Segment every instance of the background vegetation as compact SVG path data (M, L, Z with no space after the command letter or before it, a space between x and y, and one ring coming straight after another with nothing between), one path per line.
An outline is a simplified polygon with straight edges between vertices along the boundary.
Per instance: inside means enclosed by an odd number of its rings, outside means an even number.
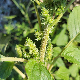
M0 8L0 14L1 18L0 23L0 80L28 80L26 79L33 80L43 80L80 80L80 42L79 38L80 26L79 20L80 21L79 17L80 9L79 11L80 6L79 5L80 1L75 1L65 13L65 7L71 2L68 0L54 0L53 1L53 4L49 3L53 0L47 1L49 0L44 1L44 3L40 0L40 4L37 0L28 1L30 0L6 0L6 2L5 4L5 0L2 0L0 3L1 7ZM64 13L63 17L59 20L58 19L58 23L54 25L53 22L56 23L57 17L62 14L60 13ZM43 50L43 47L41 48L42 45L44 45L44 43L47 45L45 45L46 51ZM46 44L44 41L43 43L44 39L48 39ZM47 27L47 25L51 27L48 30L47 29L46 25ZM43 55L43 54L44 52L45 54L45 59ZM74 9L75 6L79 6L75 8ZM43 7L45 4L45 8ZM46 29L47 31L47 33L46 34ZM48 32L50 35L49 34L47 35ZM43 59L41 58L42 56L43 58ZM35 67L34 68L34 69L31 68ZM18 71L20 70L21 72ZM37 11L38 9L38 13ZM72 11L73 9L73 13ZM37 74L37 78L36 76Z

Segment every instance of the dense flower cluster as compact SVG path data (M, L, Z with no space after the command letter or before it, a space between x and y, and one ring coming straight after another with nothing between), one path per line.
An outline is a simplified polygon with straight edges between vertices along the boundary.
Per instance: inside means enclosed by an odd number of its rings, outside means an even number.
M25 44L25 46L27 46L29 50L29 54L32 55L37 58L38 55L39 57L39 53L38 48L37 49L35 43L33 43L33 42L30 38L28 39L27 37Z
M45 17L45 21L47 18L47 22L48 20L52 21L53 19L51 18L54 18L63 12L67 3L66 2L68 1L64 0L44 0L43 6L42 9L42 16ZM50 2L51 2L51 3L50 4ZM43 9L43 7L44 7L44 8Z
M49 14L49 9L47 9L43 7L41 10L42 10L42 15L41 13L42 17L42 24L44 24L44 25L53 23L54 19L53 21L53 17Z
M34 39L38 41L42 39L43 33L38 31L37 29L35 32L35 35L36 39Z
M50 40L49 39L46 51L46 61L50 61L52 59L53 47Z

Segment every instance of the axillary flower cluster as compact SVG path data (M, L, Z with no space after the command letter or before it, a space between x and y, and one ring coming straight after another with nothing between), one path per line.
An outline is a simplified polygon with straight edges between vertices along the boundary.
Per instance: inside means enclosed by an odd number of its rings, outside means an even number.
M46 46L48 45L47 44L49 43L48 39L49 41L49 35L52 31L54 28L55 27L53 27L56 22L55 22L57 17L63 12L66 5L66 0L39 0L41 1L36 0L32 0L34 4L34 6L36 6L35 3L35 2L39 4L38 5L41 7L41 15L39 15L41 16L37 15L38 19L41 19L41 29L42 27L41 31L37 31L36 29L35 35L37 39L35 40L39 41L37 40L41 40L40 52L36 47L36 46L33 42L33 41L27 38L26 41L25 46L28 46L29 48L29 53L31 54L38 55L39 56L40 54L40 61L43 62L44 62L45 58L47 58L45 59L50 59L50 55L49 58L47 57L49 56L45 57L46 55L45 54L49 55L48 54L48 51L50 54L50 51L48 50L52 50L47 48L51 48ZM38 14L37 10L38 11L36 7L35 7L36 9L36 11ZM50 47L52 48L52 46ZM46 52L47 49L47 53Z

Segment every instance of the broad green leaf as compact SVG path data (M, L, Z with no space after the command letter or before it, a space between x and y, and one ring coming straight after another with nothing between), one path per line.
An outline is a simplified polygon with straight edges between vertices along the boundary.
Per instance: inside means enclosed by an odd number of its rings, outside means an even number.
M51 76L47 69L42 65L40 64L42 63L38 63L34 60L31 60L26 64L25 69L28 76L28 80L51 80Z
M61 48L59 47L54 47L53 50L53 55L54 57L59 56L57 55L61 52Z
M55 63L58 67L65 66L64 62L63 62L62 58L58 58L56 62Z
M36 61L32 59L33 60L29 60L29 63L28 61L25 67L26 71L26 72L28 76L29 79L32 74L32 70L36 62Z
M56 73L57 76L61 78L61 80L63 79L64 80L69 80L69 70L65 67L60 67Z
M2 79L6 79L8 76L9 78L9 76L11 73L12 69L14 65L14 62L4 62L0 63L0 78Z
M59 46L61 46L67 44L68 40L68 36L65 34L66 30L66 23L65 25L64 23L63 28L61 31L57 32L57 33L55 37L52 42L54 45L55 43Z
M78 65L77 64L73 64L69 67L69 71L72 77L76 77L78 72Z
M76 6L78 7L75 7L71 13L70 13L68 21L68 28L70 35L70 39L73 39L75 36L76 38L76 36L80 31L80 6ZM77 39L74 39L79 42L80 42L80 33L77 37Z
M75 79L76 80L80 80L80 75L78 74Z
M60 55L65 58L70 62L73 63L80 64L80 50L78 48L74 47L71 45L69 47L65 49L63 53Z

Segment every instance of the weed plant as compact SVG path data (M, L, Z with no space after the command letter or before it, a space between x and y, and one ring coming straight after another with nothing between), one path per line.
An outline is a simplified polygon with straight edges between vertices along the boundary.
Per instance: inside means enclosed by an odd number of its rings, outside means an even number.
M70 5L76 0L72 0L69 2L66 1L68 0L31 0L29 4L28 2L27 9L22 3L18 4L16 0L12 0L15 4L20 10L23 15L24 15L25 19L28 24L26 25L27 24L23 22L22 24L16 23L15 26L10 23L9 24L4 26L6 31L7 31L8 36L2 36L4 35L0 33L0 62L0 79L3 80L7 79L8 80L80 80L80 76L79 72L80 68L80 46L79 48L80 40L80 6L74 7L72 11L69 10ZM36 14L38 23L35 24L33 28L33 26L29 16L28 9L31 3L35 6L29 9L34 12L34 8ZM12 37L19 42L15 45L11 44L9 40L12 36L12 32L16 34ZM12 50L9 51L9 47L10 45ZM9 16L11 17L10 18L14 18L16 16ZM65 14L66 10L68 12L66 13ZM67 13L71 13L68 15ZM36 20L32 21L35 22ZM17 74L16 75L16 76L13 75ZM8 18L9 18L9 17L5 17ZM17 72L18 74L15 73Z

